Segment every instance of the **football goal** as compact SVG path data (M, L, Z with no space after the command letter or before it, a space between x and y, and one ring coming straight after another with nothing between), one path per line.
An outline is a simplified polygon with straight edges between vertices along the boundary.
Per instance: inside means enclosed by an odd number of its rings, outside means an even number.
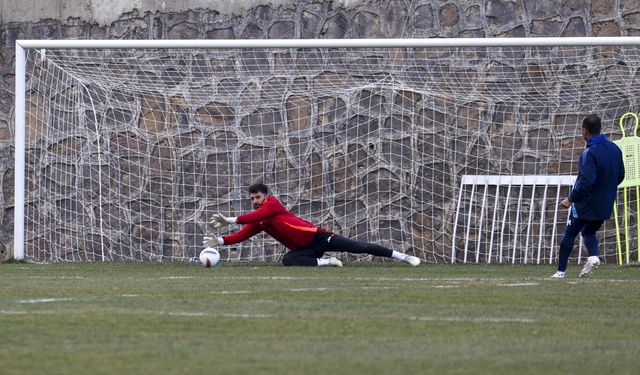
M251 183L264 182L291 212L329 230L359 240L378 243L434 263L445 262L552 263L569 213L557 205L568 194L577 173L577 157L585 145L580 132L581 119L592 112L603 117L603 134L616 141L633 128L633 116L620 117L640 111L640 37L605 38L392 39L330 40L20 40L16 42L15 168L4 173L3 180L14 179L14 258L35 261L185 261L198 255L203 235L221 235L240 228L234 225L218 233L207 223L212 214L236 215L251 210L246 189ZM637 188L626 189L616 209L620 220L607 222L599 234L601 253L608 262L638 260ZM219 248L223 261L278 261L287 249L262 233L244 243ZM367 261L371 258L354 256L351 261Z

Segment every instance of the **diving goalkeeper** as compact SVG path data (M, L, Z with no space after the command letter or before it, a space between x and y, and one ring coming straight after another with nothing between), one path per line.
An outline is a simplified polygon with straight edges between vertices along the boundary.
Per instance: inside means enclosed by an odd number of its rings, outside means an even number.
M249 187L250 198L254 211L235 217L226 217L220 214L213 214L211 223L216 229L235 223L244 225L238 232L219 237L204 237L203 246L216 247L220 245L228 245L242 242L262 231L266 232L290 250L282 257L282 263L286 266L327 266L342 267L342 262L335 257L323 258L324 252L347 252L393 258L417 267L420 263L419 258L392 250L379 245L355 241L333 233L318 227L311 223L298 217L286 209L277 198L270 194L266 185L262 184L254 184Z

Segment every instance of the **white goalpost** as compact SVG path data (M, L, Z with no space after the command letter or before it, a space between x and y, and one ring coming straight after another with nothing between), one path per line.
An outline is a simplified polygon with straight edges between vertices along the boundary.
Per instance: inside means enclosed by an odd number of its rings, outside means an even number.
M625 126L617 125L624 113L640 111L640 37L588 37L582 38L237 40L16 40L14 258L35 261L185 261L197 256L203 236L238 230L234 226L218 233L206 224L213 213L232 215L250 211L245 190L250 183L265 182L290 211L322 227L361 241L375 242L416 256L427 262L463 262L554 263L558 244L567 218L566 210L558 210L557 200L567 194L577 174L577 157L584 145L579 128L582 117L593 112L603 117L603 131L612 141L622 138ZM636 188L626 191L615 212L626 215L623 229L608 221L599 236L602 255L611 261L639 257L633 240L622 255L620 235L638 237ZM265 235L259 235L244 243L219 249L223 261L278 261L286 249ZM350 260L367 261L369 257L354 257Z

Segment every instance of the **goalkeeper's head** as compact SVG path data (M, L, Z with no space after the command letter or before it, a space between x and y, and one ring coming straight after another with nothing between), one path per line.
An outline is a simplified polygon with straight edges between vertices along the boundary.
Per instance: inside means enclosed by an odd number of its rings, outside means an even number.
M250 199L254 209L260 208L268 196L269 195L269 191L267 186L261 183L257 183L252 185L248 188Z

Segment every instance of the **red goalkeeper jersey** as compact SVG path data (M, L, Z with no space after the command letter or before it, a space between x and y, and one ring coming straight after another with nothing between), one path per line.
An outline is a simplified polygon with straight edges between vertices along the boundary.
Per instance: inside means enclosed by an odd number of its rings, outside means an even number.
M313 224L296 216L285 208L278 199L272 196L266 198L261 207L249 213L237 216L237 224L244 224L243 228L237 232L222 237L225 245L239 243L249 238L262 231L266 232L289 249L293 250L306 247L311 243L316 233L327 231L317 227Z

